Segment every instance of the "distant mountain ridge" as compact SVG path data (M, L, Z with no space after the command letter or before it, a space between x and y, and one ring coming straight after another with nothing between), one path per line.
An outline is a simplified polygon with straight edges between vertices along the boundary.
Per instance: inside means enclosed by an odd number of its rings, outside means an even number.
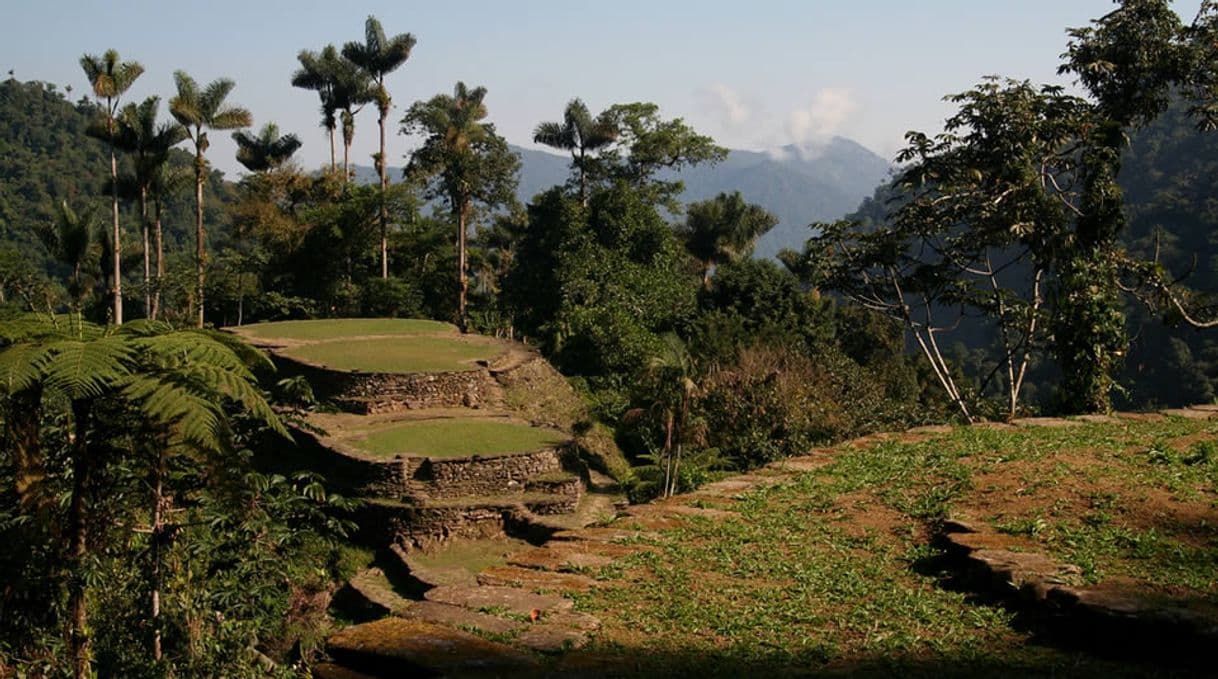
M803 146L789 145L773 152L732 150L724 161L715 165L704 165L669 174L665 178L679 177L687 187L680 199L684 202L708 199L721 192L740 191L747 201L763 206L779 219L778 225L758 242L756 253L758 257L772 257L782 248L800 249L811 234L807 227L812 222L834 220L852 212L888 178L892 166L885 159L855 142L839 136L820 143ZM564 183L570 175L570 157L544 151L511 146L523 159L517 198L523 203L552 186ZM357 181L372 183L378 179L373 168L358 165L354 167ZM397 181L401 176L401 168L390 168L390 177Z

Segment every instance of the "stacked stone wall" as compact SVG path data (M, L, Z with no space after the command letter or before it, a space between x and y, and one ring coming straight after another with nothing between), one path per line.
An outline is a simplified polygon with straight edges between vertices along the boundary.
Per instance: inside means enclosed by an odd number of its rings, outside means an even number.
M422 373L372 373L326 369L277 355L274 359L282 374L303 376L312 387L315 395L320 401L330 402L346 411L361 414L374 414L412 409L461 407L478 408L497 402L500 388L485 369L462 371Z

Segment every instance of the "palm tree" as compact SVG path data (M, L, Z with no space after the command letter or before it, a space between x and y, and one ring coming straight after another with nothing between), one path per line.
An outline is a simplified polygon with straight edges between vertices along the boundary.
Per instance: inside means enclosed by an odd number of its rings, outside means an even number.
M150 319L159 319L161 290L165 273L162 223L164 203L167 197L180 191L193 181L192 173L188 168L177 166L171 167L167 162L153 168L149 190L153 200L154 248L156 255L155 273L152 283L152 297Z
M138 105L131 103L124 107L118 119L117 146L134 156L134 174L129 178L132 190L139 203L142 231L143 277L145 305L145 316L151 318L153 314L153 303L150 243L151 222L149 218L148 203L156 177L163 165L167 162L170 149L187 138L186 130L175 122L157 123L160 97L153 96L146 99ZM161 269L160 233L158 228L157 241L157 268Z
M296 56L302 67L292 75L291 83L293 86L318 92L321 103L322 127L327 130L330 147L331 162L330 172L336 171L335 134L337 127L337 107L334 94L334 79L331 69L333 63L339 61L338 50L332 45L328 45L319 53L303 50Z
M756 241L777 223L777 218L759 206L745 202L740 192L721 193L713 199L690 204L687 210L687 220L679 232L687 250L702 265L702 285L709 288L711 271L718 264L746 258L751 254Z
M381 187L380 223L381 229L381 260L382 278L388 278L387 245L387 212L385 200L388 184L385 142L385 125L392 101L384 84L385 76L400 67L409 58L411 50L416 43L415 37L408 33L387 38L379 21L370 15L365 22L365 43L349 42L343 48L342 54L366 73L375 83L374 93L379 115L380 143L379 152L374 160L379 174Z
M301 142L295 134L280 135L278 126L272 122L264 125L256 137L244 131L234 132L232 136L238 147L236 159L251 172L261 172L277 168L288 160L301 146Z
M93 247L93 232L95 225L93 210L88 210L78 215L64 199L57 208L55 223L43 225L38 234L50 254L57 260L68 267L71 271L68 282L68 292L73 301L72 310L79 314L82 309L85 286L82 276L83 269L89 258Z
M686 439L691 402L699 391L694 379L694 363L685 345L675 333L665 333L661 338L660 351L649 360L645 374L657 384L655 407L661 408L663 412L665 438L663 452L664 470L663 497L670 497L678 491L684 440Z
M565 109L563 122L542 122L536 128L534 134L534 142L569 151L578 174L579 195L583 205L587 205L588 195L587 191L588 153L603 148L616 140L618 133L616 126L606 114L593 118L584 103L578 98L570 101Z
M196 153L194 169L196 184L196 286L194 302L198 305L196 324L200 328L204 326L205 236L203 221L203 189L208 167L204 154L209 145L207 130L228 130L252 126L252 115L248 110L226 104L225 99L235 86L235 82L229 79L217 79L201 90L193 78L181 70L174 73L177 94L170 102L170 112L186 129L189 137L194 144Z
M112 275L113 323L121 325L123 321L121 278L121 235L119 221L118 186L118 174L115 150L115 117L121 97L144 71L142 65L135 61L122 62L116 50L109 49L100 57L87 54L81 57L80 64L86 75L97 98L105 100L104 138L108 141L111 161L112 215Z
M509 204L514 200L519 158L509 149L505 140L496 134L493 124L482 122L489 114L483 101L487 90L483 87L470 89L462 82L457 82L453 95L438 95L427 101L415 102L401 122L404 134L426 134L423 145L413 153L405 172L409 179L429 185L426 198L446 198L457 226L458 272L459 287L458 306L458 323L463 333L467 331L466 299L468 288L466 245L468 226L475 201L491 206Z
M343 174L344 182L349 181L350 175L349 157L355 129L355 115L368 103L376 98L371 78L351 61L342 56L338 57L326 63L326 68L332 78L332 89L334 104L340 112L340 118L344 148L343 165Z

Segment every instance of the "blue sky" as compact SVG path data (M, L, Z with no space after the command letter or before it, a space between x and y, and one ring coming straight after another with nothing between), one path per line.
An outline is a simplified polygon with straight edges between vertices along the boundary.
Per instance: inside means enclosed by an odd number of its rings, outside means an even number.
M837 135L852 138L891 159L908 129L935 131L950 110L941 96L964 90L988 73L1052 83L1067 29L1111 10L1110 0L862 0L642 1L418 2L213 1L199 4L144 0L88 1L15 0L7 3L0 29L0 68L23 80L35 79L72 86L77 97L87 86L77 62L80 55L116 48L124 59L138 59L148 69L128 96L173 95L172 72L181 68L201 81L230 76L239 83L230 99L252 110L257 126L270 120L303 138L302 163L316 167L329 156L319 123L316 94L289 86L298 50L362 39L365 16L375 14L390 33L412 32L419 41L410 60L389 78L397 121L410 103L450 89L457 80L487 87L491 118L510 142L528 146L536 123L559 118L567 100L579 96L594 110L619 102L654 101L668 117L679 117L732 148L764 149ZM377 143L376 114L369 108L358 117L353 160L366 164ZM215 139L210 156L221 170L236 171L232 141ZM390 163L401 164L415 141L393 133L389 140ZM1176 10L1190 20L1201 0L1180 0Z

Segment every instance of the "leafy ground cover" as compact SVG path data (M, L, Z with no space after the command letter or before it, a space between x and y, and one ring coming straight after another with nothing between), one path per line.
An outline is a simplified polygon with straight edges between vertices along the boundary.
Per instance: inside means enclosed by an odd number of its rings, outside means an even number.
M233 330L250 337L261 339L318 340L380 335L409 335L429 333L456 333L456 327L450 324L432 320L381 318L362 318L358 319L325 319L269 322L242 326Z
M330 368L391 373L429 372L472 370L474 361L491 359L503 353L504 347L493 340L482 338L455 338L420 335L420 336L374 337L346 340L335 340L298 345L279 351L285 356Z
M739 512L726 518L696 517L648 528L650 548L594 573L606 586L578 597L578 607L599 616L604 626L591 646L563 662L609 667L643 676L805 675L811 671L945 676L1055 674L1098 676L1148 675L1168 670L1154 664L1113 660L1042 643L1016 613L946 586L946 574L935 570L939 551L930 544L939 520L960 514L1021 537L1026 547L1081 566L1088 581L1154 590L1173 600L1216 601L1218 457L1213 453L1218 424L1172 417L1162 420L1085 424L1065 428L967 427L931 437L903 436L876 444L824 452L824 467L731 499L694 501Z
M372 431L361 437L349 439L348 443L363 452L382 457L402 456L455 457L474 455L491 456L532 451L567 440L567 436L558 431L512 422L461 418L428 420L401 423Z

